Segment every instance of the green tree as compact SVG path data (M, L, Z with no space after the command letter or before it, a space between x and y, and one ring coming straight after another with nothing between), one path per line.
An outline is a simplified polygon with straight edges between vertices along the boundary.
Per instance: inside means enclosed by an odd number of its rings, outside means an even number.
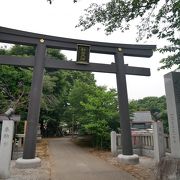
M137 108L140 110L147 110L151 111L152 116L153 115L158 112L158 113L166 109L166 101L165 96L160 96L162 97L146 97L142 99L137 100L137 105L138 103Z
M88 101L85 103L81 103L84 108L86 112L86 122L84 126L85 130L90 133L94 136L96 146L101 147L109 147L109 138L110 133L112 130L116 130L117 132L117 128L120 126L119 123L118 109L117 102L117 95L116 91L112 90L108 91L103 87L99 87L94 90L94 94L92 95L88 95L87 98Z
M60 134L62 134L61 130L62 129L61 124L68 124L68 126L71 127L71 123L69 124L70 119L72 119L73 113L73 112L72 108L69 108L69 100L68 98L72 88L77 80L78 80L87 84L88 83L94 83L95 85L94 75L91 73L86 73L75 71L62 71L60 70L49 73L48 72L50 79L51 77L52 81L46 81L48 82L51 89L48 90L43 88L43 95L45 95L49 101L45 101L46 108L41 108L41 119L48 124L48 133L52 134L55 130L54 127L57 127L56 131ZM53 124L49 121L57 122L58 125L54 126L51 125Z
M74 127L74 130L78 130L77 129L80 124L82 124L82 121L84 118L85 111L81 103L82 102L87 102L87 94L93 94L93 90L96 86L94 81L89 82L91 83L86 83L86 81L84 81L84 82L77 79L76 80L74 84L74 85L70 91L68 98L68 104L67 108L65 112L65 115L69 118L67 118L68 120L66 121L68 125L68 127ZM82 130L81 128L80 132Z
M102 24L105 28L105 33L109 34L119 29L123 32L126 30L129 30L131 23L135 20L137 20L137 32L138 36L137 40L141 40L143 38L149 38L155 36L160 39L166 39L169 43L169 45L166 45L158 50L162 53L169 52L170 54L169 56L161 60L160 62L163 63L161 69L170 68L174 65L178 65L180 68L180 38L179 34L180 28L180 0L165 0L167 1L157 0L146 1L138 0L109 0L109 2L99 5L96 3L91 4L85 11L84 15L80 17L78 27L82 27L82 31L88 29L97 24Z
M68 101L68 96L76 80L88 83L95 83L94 76L92 73L86 73L75 71L70 71L54 70L46 68L44 75L43 85L43 89L41 101L41 109L40 118L41 128L44 134L48 134L52 136L62 134L61 130L60 123L67 121L67 117L65 113L67 107ZM4 113L10 105L16 108L16 113L21 115L22 120L28 119L27 118L28 98L30 90L32 75L32 68L24 68L4 65L0 65L0 113ZM27 56L34 56L35 52L35 47L29 46L16 45L8 49L0 49L0 55ZM57 49L52 49L48 48L47 51L47 55L54 58L58 60L66 60L66 57Z
M107 147L109 142L109 135L112 130L117 130L118 127L119 129L119 121L117 97L117 93L115 90L111 90L107 91L108 90L104 87L98 87L94 85L96 84L88 84L77 81L75 85L71 91L69 98L69 101L74 114L75 114L75 123L79 125L79 131L81 135L88 134L93 135L94 139L93 144L98 147Z
M0 109L0 113L4 113L5 109L6 111L9 106L15 107L18 114L21 110L21 115L23 119L26 116L28 99L29 91L31 82L32 74L32 69L30 68L24 68L12 66L2 65L0 65L0 91L2 95L3 93L3 99L1 99L2 103ZM0 54L3 55L30 56L34 55L34 47L16 45L9 49L0 49Z

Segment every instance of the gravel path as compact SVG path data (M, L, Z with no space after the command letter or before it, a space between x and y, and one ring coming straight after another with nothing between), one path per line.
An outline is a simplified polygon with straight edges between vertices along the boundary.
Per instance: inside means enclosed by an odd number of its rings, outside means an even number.
M53 139L49 140L50 162L51 160L51 179L54 180L72 180L70 179L77 180L124 180L136 180L135 178L126 172L123 171L104 161L88 152L87 150L74 145L69 138L59 138L57 139Z
M50 180L50 174L48 161L43 159L41 163L41 167L39 167L35 169L19 169L15 168L15 161L12 161L11 164L11 177L5 180Z

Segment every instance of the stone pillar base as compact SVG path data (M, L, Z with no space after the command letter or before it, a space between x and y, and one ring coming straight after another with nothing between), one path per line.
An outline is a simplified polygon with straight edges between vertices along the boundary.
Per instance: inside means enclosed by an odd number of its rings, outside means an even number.
M16 162L15 167L21 169L32 168L36 168L41 166L41 159L36 157L37 158L31 159L26 159L20 158L16 160Z
M165 157L160 160L160 161L156 166L155 171L156 179L159 180L179 180L180 178L180 158L169 157Z
M135 154L131 155L127 155L119 154L117 158L118 160L118 162L126 164L133 164L131 165L139 164L139 156Z

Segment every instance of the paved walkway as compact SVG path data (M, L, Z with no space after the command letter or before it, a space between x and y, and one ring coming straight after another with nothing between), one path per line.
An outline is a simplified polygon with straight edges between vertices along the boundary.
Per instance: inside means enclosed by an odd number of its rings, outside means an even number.
M51 173L52 180L134 180L136 179L129 174L125 172L120 170L112 165L111 165L104 161L99 158L92 155L85 149L77 146L73 144L69 138L60 138L56 139L49 139L49 146L51 165L52 172Z

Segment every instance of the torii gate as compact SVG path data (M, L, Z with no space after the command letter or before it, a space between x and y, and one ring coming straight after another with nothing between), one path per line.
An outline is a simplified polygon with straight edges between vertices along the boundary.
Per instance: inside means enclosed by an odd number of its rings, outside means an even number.
M122 155L133 155L133 154L130 125L128 105L128 101L126 81L126 74L133 75L150 76L150 68L132 67L124 63L124 56L144 57L148 58L153 55L153 50L157 47L154 45L142 45L120 44L89 41L88 41L43 35L11 29L3 27L0 27L0 42L27 45L31 45L36 46L36 51L34 57L24 57L4 56L0 56L0 64L12 65L17 66L24 66L33 67L33 73L31 89L29 103L27 122L27 128L25 137L25 141L23 153L23 159L35 159L36 143L37 124L39 120L40 106L40 101L42 89L43 76L44 68L50 68L63 69L85 71L99 72L112 73L116 73L119 107L120 117L120 121L122 132ZM91 48L90 52L105 54L110 54L114 55L115 63L109 64L90 63L86 65L78 64L76 62L68 61L59 61L55 59L46 56L46 48L55 48L65 50L72 50L77 51L77 44L82 44L90 46Z

